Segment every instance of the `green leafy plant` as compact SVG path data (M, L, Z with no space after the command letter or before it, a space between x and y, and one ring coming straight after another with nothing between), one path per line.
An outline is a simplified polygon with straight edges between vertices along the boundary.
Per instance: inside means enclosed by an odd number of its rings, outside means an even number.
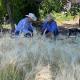
M39 10L41 17L46 16L45 15L50 13L54 11L55 12L60 12L63 6L64 5L63 0L62 1L60 0L43 0L40 5L40 9ZM42 16L42 15L43 15L44 16Z

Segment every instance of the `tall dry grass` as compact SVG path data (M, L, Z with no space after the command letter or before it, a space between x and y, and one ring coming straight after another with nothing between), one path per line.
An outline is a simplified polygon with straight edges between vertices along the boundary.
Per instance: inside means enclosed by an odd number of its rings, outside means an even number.
M24 38L20 37L16 38L10 38L9 35L4 36L6 37L0 38L0 80L80 80L80 37L75 38L77 39L72 38L68 38L63 40L53 40L47 39L43 36L42 38L39 34L37 36L35 33L35 36L31 38Z

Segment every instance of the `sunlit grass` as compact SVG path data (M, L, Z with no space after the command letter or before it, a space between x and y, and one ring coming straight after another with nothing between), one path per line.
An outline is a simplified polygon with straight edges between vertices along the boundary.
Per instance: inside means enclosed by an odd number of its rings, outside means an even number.
M2 27L6 29L11 29L11 24L2 24Z
M0 80L23 80L24 74L21 70L17 69L15 65L11 64L8 65L8 63L4 68L0 70Z
M49 69L44 69L48 67L46 66L50 66L49 70L51 71L45 71L48 72L47 77L48 79L48 75L54 76L49 80L54 80L52 79L59 80L80 80L79 74L80 72L80 68L79 70L80 64L80 37L74 38L64 38L64 40L53 40L47 39L43 36L42 38L40 35L36 35L36 33L33 38L21 38L23 37L13 38L13 39L9 37L9 35L4 36L6 37L0 38L0 80L37 80L35 79L40 80L35 76L41 71L40 75L41 74L44 75L46 78L45 74L47 74L43 72L42 69L44 70L48 70ZM43 68L44 66L45 68ZM43 80L42 78L41 80ZM48 80L47 78L46 80Z

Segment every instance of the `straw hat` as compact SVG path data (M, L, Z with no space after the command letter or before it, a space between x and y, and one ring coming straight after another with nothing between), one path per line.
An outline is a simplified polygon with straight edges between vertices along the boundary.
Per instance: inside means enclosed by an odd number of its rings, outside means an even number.
M24 16L30 17L33 21L36 21L37 19L38 18L34 15L36 14L30 13L27 15Z

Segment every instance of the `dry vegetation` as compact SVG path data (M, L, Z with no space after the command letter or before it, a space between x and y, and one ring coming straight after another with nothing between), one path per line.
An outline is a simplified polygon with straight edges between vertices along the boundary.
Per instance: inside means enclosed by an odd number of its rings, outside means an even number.
M0 38L0 80L80 80L80 37L74 38L69 38L62 40L50 40L45 38L44 36L42 37L38 34L39 35L34 34L36 35L32 38L24 38L20 37L11 39L9 36L9 35L4 36L6 37Z

